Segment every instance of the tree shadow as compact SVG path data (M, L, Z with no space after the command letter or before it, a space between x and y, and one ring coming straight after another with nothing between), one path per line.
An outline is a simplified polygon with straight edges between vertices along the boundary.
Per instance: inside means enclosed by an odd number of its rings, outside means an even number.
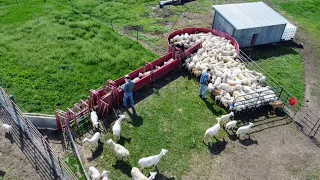
M15 142L13 137L11 133L5 133L5 138L9 139L11 144L13 144ZM0 175L0 177L1 177L1 176Z
M131 124L136 127L140 127L143 123L143 118L141 116L137 115L135 108L132 108L132 114L127 108L126 110L127 114L128 114L132 121L128 122Z
M103 151L103 147L104 143L100 141L98 142L98 146L93 152L91 149L92 153L92 157L86 159L90 162L92 161L101 155Z
M130 144L132 138L131 137L129 138L125 138L127 137L120 136L120 139L118 143L122 145L123 146L125 146L125 143L129 143Z
M259 145L257 140L254 140L250 138L250 135L249 138L244 139L240 139L239 137L239 143L245 146L249 146L254 144Z
M175 180L175 178L173 177L168 177L161 173L157 172L157 174L155 178L155 180Z
M224 137L222 141L221 141L217 139L216 139L217 141L213 144L207 146L210 152L215 155L219 155L226 147L227 143L227 141L225 141Z
M131 172L132 166L129 164L121 160L117 160L116 162L117 163L112 166L116 169L119 169L122 173L128 175L126 176L131 177Z

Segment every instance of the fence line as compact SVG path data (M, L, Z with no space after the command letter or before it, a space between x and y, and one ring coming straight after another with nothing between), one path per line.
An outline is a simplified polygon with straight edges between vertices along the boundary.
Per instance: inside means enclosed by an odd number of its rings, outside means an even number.
M0 87L0 106L2 115L0 118L4 123L10 124L13 128L13 137L15 141L20 147L22 151L33 165L39 173L40 176L44 179L57 179L76 180L77 178L65 163L61 159L55 152L51 147L47 140L41 134L30 121L29 119L25 117L21 111L10 97L6 93L3 88Z

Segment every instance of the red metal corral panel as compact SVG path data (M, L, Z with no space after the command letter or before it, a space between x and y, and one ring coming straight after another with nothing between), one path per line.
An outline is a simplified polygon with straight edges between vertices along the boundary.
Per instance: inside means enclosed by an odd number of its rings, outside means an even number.
M164 56L156 60L151 63L154 67L156 66L160 66L164 65L164 62L170 60L168 59L172 58L172 53L169 53Z
M173 50L173 49L170 43L170 38L171 40L174 36L179 35L186 33L190 34L201 33L207 33L211 32L212 34L217 36L224 37L229 40L230 40L233 45L237 51L238 54L239 52L239 45L235 39L233 37L226 33L216 30L205 28L184 28L186 29L178 30L177 30L168 35L167 42L168 52L172 52Z
M160 69L154 70L153 77L154 80L159 78L163 76L172 70L176 68L180 65L180 61L178 60L175 60L171 61L171 62L167 64L162 66Z
M141 78L135 82L135 86L133 91L135 92L136 91L149 84L150 82L151 84L151 75L152 77L151 73L150 75L145 76Z

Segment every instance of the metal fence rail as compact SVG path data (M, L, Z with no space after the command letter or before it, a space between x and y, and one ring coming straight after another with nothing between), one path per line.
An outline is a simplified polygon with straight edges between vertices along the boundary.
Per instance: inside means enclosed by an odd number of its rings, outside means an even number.
M40 133L30 121L24 115L14 102L12 101L6 93L3 88L0 87L0 120L7 124L11 125L13 127L12 134L13 138L22 151L26 156L30 162L35 168L43 180L44 179L57 179L76 180L77 178L69 168L64 162L54 151L46 139Z
M240 49L240 52L238 56L240 61L245 64L248 69L253 70L254 70L263 74L266 78L267 79L265 83L270 87L271 87L274 92L278 95L279 95L279 99L283 102L285 106L284 110L292 119L296 114L303 106L303 105L302 101L298 99L289 91L275 79L261 67L254 61L242 51ZM298 100L298 104L295 106L291 106L288 101L289 98L294 98Z

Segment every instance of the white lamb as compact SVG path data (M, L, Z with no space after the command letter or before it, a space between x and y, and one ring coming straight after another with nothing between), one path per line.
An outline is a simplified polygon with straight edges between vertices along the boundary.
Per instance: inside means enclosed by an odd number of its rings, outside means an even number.
M148 167L155 166L155 168L163 156L165 156L167 154L168 150L164 149L162 149L160 153L157 155L147 157L139 159L138 164L140 165L140 169L145 169L143 168Z
M90 114L90 119L92 123L93 127L98 128L99 124L98 121L98 117L96 111L92 110L92 112Z
M12 130L12 126L7 124L3 124L2 127L3 131L6 133L10 134Z
M121 160L127 161L129 157L129 155L130 155L128 150L124 147L122 145L118 144L113 141L111 140L113 139L109 139L106 143L111 146L114 152L117 157L123 159Z
M243 126L238 128L237 132L236 133L238 137L242 134L243 135L247 134L250 130L251 128L251 126L252 128L254 124L250 122L249 121L249 125Z
M88 142L93 146L97 145L99 140L100 140L100 136L101 136L99 132L96 132L90 139L86 138L85 137L82 141L82 143Z
M150 176L148 178L142 173L141 172L137 167L134 167L131 169L131 173L133 180L152 180L156 177L157 173L158 172L150 172Z
M235 126L236 126L237 122L238 121L234 120L232 121L231 121L227 123L226 123L225 127L227 131L228 130L232 129L232 131Z
M222 90L224 90L230 93L232 93L234 90L235 89L231 86L225 83L223 83L219 85L218 88Z
M209 142L210 139L214 136L216 138L215 136L217 135L220 129L220 121L218 120L217 124L216 124L208 129L206 131L204 136L204 140L202 141L207 142L205 141Z
M89 168L89 175L92 180L99 180L100 178L100 173L99 172L95 167L91 166Z
M114 140L117 141L121 140L120 139L121 133L121 124L122 120L126 118L126 116L124 115L119 115L119 117L115 122L112 128Z
M108 180L108 175L109 171L104 170L101 174L102 178L102 180Z
M230 112L229 114L223 115L220 117L216 118L216 120L218 120L220 122L224 122L230 120L230 118L234 116L234 112Z

